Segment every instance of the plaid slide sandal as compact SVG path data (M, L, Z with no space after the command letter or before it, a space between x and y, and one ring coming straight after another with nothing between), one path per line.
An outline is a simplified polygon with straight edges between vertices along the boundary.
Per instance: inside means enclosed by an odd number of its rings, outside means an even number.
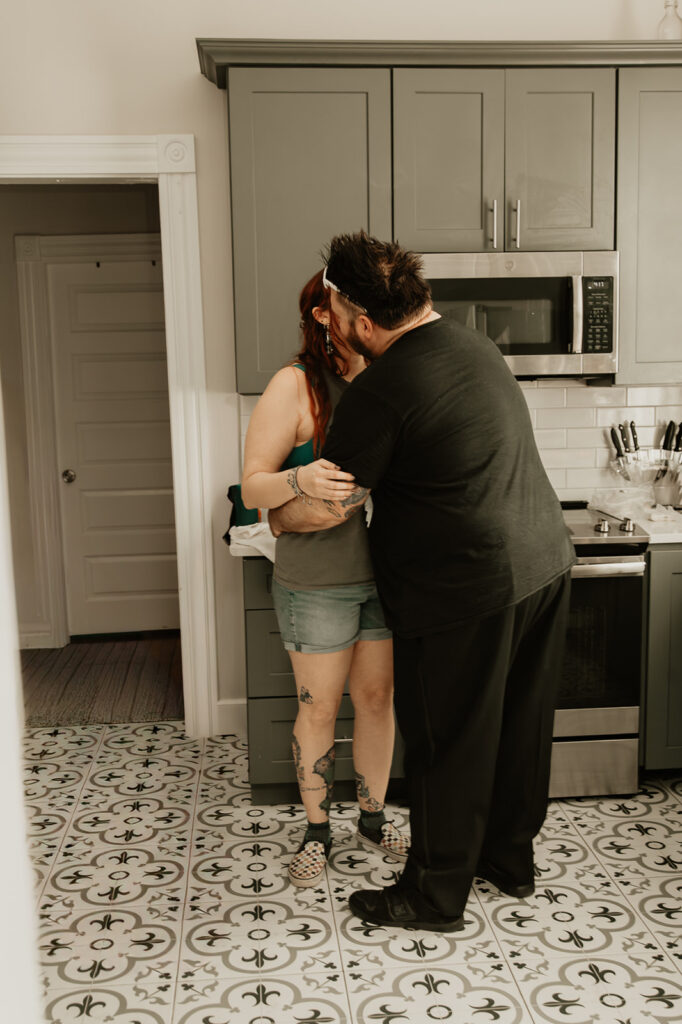
M324 874L326 859L329 848L325 849L325 843L313 840L304 841L301 846L290 862L288 869L288 877L291 883L298 887L313 887L319 884Z
M381 827L381 837L379 841L371 836L363 833L358 822L358 838L361 844L366 847L387 855L396 860L403 862L407 861L410 847L409 838L404 835L390 822L385 822Z

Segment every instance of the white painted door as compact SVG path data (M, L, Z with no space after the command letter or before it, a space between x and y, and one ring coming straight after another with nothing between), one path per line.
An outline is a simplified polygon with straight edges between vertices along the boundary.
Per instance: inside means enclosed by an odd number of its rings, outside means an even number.
M53 363L60 483L61 507L69 635L175 628L179 626L171 451L161 265L159 260L51 264L48 269L48 295Z

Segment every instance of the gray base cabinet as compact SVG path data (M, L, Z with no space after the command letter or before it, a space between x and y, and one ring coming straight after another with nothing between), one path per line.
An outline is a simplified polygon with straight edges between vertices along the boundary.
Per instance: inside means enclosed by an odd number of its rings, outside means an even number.
M254 557L243 559L247 666L247 709L249 768L249 779L254 799L263 803L299 800L291 744L292 729L298 710L294 678L289 657L282 644L271 595L273 566L267 559ZM335 799L348 799L354 797L354 770L352 758L353 711L350 696L344 694L335 727L336 769ZM397 732L390 778L399 780L402 776L402 743Z
M619 72L618 179L617 247L620 253L620 357L616 384L678 383L682 381L682 356L678 299L682 261L682 190L682 67L624 69Z
M657 545L650 550L650 588L645 723L645 741L644 762L646 769L682 768L682 546Z

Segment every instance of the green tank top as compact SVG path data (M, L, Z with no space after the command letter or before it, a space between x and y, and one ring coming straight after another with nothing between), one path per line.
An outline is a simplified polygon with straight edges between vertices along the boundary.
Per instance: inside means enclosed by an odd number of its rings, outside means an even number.
M374 577L369 552L367 529L364 513L362 509L342 525L311 533L283 534L276 541L274 577L280 585L292 590L311 590L358 583L370 582ZM312 439L294 448L282 465L282 469L305 465L315 460ZM325 372L332 408L330 422L333 418L334 410L348 384L344 379ZM302 364L293 364L303 370Z

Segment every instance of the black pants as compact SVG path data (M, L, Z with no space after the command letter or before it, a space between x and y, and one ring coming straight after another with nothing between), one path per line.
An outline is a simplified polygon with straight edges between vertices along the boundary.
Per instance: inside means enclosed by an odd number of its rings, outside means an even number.
M481 855L522 884L533 877L532 840L543 823L546 812L555 699L567 622L570 578L568 572L514 606L438 634L410 639L394 637L396 718L405 743L405 772L410 810L411 850L402 878L418 888L444 915L461 915Z

